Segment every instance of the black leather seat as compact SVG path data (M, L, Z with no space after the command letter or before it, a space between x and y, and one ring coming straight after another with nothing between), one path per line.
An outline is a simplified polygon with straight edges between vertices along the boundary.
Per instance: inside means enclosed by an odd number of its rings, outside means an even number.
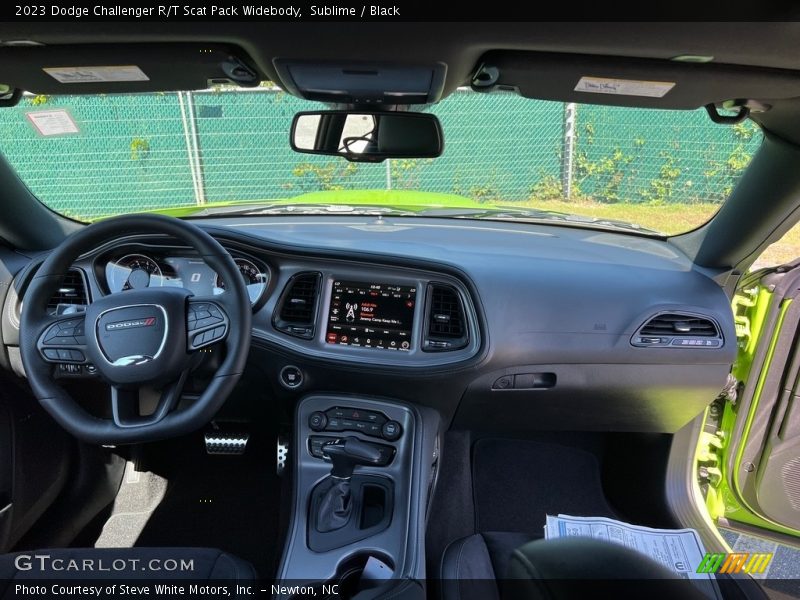
M156 581L181 580L199 583L216 581L245 586L258 577L251 563L217 549L199 548L68 548L63 549L46 549L0 555L0 597L14 597L14 584L37 580L64 580L75 579L77 584L82 580L143 580Z
M591 538L572 537L545 541L523 533L489 532L466 537L450 544L443 555L441 571L441 587L443 600L555 599L584 597L645 598L649 600L671 600L675 598L698 600L709 598L699 587L685 579L680 579L658 563L639 553L618 544ZM767 595L753 579L747 576L735 577L726 576L716 578L722 595L727 600L766 599Z

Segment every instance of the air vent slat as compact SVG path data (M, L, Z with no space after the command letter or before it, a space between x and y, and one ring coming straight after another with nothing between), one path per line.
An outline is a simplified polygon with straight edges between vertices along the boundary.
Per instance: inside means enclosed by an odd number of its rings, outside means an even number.
M662 313L652 317L636 332L631 340L632 345L639 347L672 347L689 349L706 348L721 348L724 344L720 328L713 319L699 315L676 313Z
M47 306L49 312L54 313L59 312L65 306L86 306L88 303L88 296L85 281L82 273L76 269L70 269L64 277L58 287L55 293L51 298Z
M429 288L429 303L427 317L427 334L423 347L426 351L442 351L463 348L468 342L468 330L464 308L460 295L456 289L449 285L431 284Z
M652 336L667 335L693 337L719 337L719 332L715 323L709 319L691 315L685 315L672 313L655 316L641 328L639 335L644 336Z
M320 274L313 272L297 274L289 282L284 290L274 323L276 329L293 336L308 339L313 337L319 290Z

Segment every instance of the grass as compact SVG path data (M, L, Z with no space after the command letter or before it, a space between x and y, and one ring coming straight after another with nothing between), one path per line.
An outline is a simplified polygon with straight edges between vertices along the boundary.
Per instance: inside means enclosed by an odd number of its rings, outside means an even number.
M668 234L681 233L695 228L705 223L716 213L720 205L707 203L689 204L665 204L661 205L616 203L612 204L584 201L578 202L548 201L542 202L533 201L524 203L513 203L560 212L569 213L598 218L618 220L637 224L648 229Z

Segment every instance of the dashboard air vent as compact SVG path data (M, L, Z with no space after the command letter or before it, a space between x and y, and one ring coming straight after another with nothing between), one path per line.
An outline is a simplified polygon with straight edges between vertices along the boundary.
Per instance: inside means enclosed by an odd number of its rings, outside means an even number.
M48 303L47 308L50 313L59 314L67 312L75 312L72 308L78 306L83 307L88 304L88 297L85 280L81 271L77 269L70 269L64 277L56 291Z
M644 324L634 336L632 343L637 346L671 346L694 347L720 347L722 343L721 333L716 322L709 318L698 315L675 313L662 313L653 317Z
M455 288L449 285L435 283L428 286L428 299L426 317L426 333L423 345L423 351L446 351L459 349L465 347L469 342L468 327L465 311L461 296Z
M281 297L273 322L276 329L292 336L308 339L313 338L319 292L320 274L316 272L305 272L293 276L287 284Z

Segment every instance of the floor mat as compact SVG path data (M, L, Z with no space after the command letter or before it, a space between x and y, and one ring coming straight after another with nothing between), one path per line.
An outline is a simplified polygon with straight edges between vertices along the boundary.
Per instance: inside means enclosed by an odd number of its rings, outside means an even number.
M475 444L473 452L473 474L477 531L519 531L542 537L546 514L562 513L579 516L616 516L608 504L602 490L600 465L595 453L580 448L547 442L501 439L482 439Z
M126 465L122 483L115 499L111 515L105 523L101 532L94 546L98 548L122 548L134 546L155 510L163 499L167 488L167 480L153 473L137 471L133 462L128 461Z
M756 578L763 581L764 586L795 598L800 598L800 548L776 542L747 533L720 527L720 533L734 552L751 553L772 553L773 557L764 573L751 574Z
M206 455L200 435L148 445L145 456L139 458L139 483L124 482L113 510L95 545L154 547L210 547L229 552L251 562L262 577L273 577L282 551L279 535L280 480L275 473L275 457L274 438L266 437L249 445L244 456Z

